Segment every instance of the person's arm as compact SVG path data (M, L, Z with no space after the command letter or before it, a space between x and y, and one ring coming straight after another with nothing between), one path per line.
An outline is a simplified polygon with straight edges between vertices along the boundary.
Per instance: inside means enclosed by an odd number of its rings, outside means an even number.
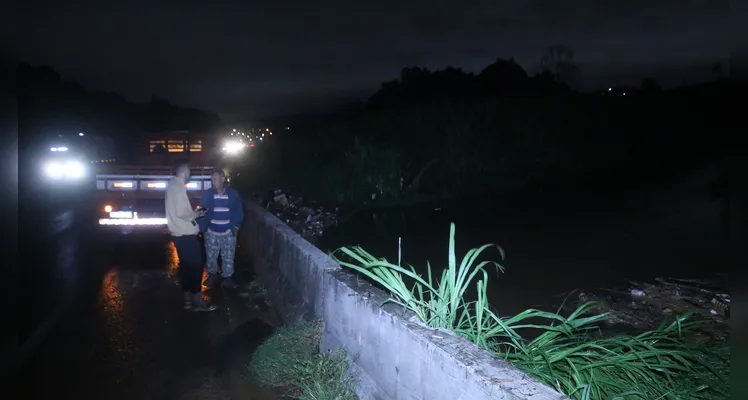
M201 197L199 205L202 208L208 209L212 208L212 202L213 198L212 194L209 189L204 191Z
M214 206L214 200L212 190L209 189L203 192L200 201L199 206L203 211L202 218L197 219L198 224L200 232L207 232Z
M237 192L233 192L235 193L235 199L233 207L232 205L232 210L235 210L235 219L233 222L235 229L238 230L241 226L244 217L243 206L241 199Z

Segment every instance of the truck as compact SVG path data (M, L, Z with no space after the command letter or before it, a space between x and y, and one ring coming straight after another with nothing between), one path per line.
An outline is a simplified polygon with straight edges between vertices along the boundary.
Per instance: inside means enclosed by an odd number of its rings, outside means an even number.
M121 165L109 162L111 159L92 160L95 170L95 199L99 225L166 225L164 202L165 190L170 180L175 174L174 167L180 161L187 161L191 168L191 179L185 184L188 196L193 206L197 207L203 192L211 187L210 175L217 160L217 152L210 134L186 131L171 131L167 132L150 133L137 136L133 142L136 150L133 155L134 165Z

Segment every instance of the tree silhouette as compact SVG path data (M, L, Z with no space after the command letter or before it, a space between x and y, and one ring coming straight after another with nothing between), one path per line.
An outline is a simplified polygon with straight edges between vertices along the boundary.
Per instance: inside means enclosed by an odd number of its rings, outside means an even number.
M542 68L554 74L559 83L563 83L572 88L576 88L581 72L577 65L574 62L574 52L566 45L556 44L549 47L546 54L542 57L541 62Z
M115 92L88 91L76 82L65 81L55 70L48 66L34 67L27 63L20 63L18 70L19 110L19 122L24 128L19 134L30 138L39 135L47 135L53 132L84 132L118 138L131 138L133 133L146 131L171 130L211 131L221 125L217 115L193 109L186 109L172 105L166 100L154 96L149 103L132 103Z
M498 58L495 62L486 67L478 76L481 85L493 92L502 92L506 94L517 94L527 87L527 83L528 77L527 72L512 59L506 60Z
M653 94L662 92L662 87L657 83L655 79L651 78L646 78L642 80L639 88L642 93L647 94Z

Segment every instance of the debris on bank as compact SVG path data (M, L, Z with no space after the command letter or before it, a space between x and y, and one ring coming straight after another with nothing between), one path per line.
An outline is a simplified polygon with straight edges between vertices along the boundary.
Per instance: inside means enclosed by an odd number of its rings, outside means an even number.
M339 208L327 208L311 201L307 201L300 197L285 194L282 190L278 189L267 195L256 194L254 197L264 207L279 218L312 244L316 244L317 240L322 236L325 230L329 227L337 225L339 214Z
M663 320L688 313L692 313L709 322L701 331L711 339L724 339L730 336L730 295L728 290L721 289L712 282L697 280L669 278L659 278L651 282L630 282L629 288L609 289L600 289L595 292L579 292L578 302L597 301L600 305L599 312L608 314L611 318L610 323L638 330L656 329Z

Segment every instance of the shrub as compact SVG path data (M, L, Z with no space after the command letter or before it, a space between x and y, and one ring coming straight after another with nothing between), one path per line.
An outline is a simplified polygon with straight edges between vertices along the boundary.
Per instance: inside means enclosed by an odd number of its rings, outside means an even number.
M354 389L355 383L349 372L350 363L344 350L340 350L335 354L319 354L319 347L322 325L321 320L312 323L280 327L254 351L248 367L250 377L261 385L272 387L283 387L289 389L288 397L303 400L353 400L357 399Z
M448 328L498 357L511 361L518 368L576 399L680 399L705 397L723 392L726 380L723 373L714 370L704 360L703 346L685 343L681 335L699 324L685 315L654 330L635 335L601 336L599 326L609 316L591 314L594 303L582 304L568 318L556 313L530 309L512 317L499 317L488 306L486 292L489 266L504 271L496 262L478 261L480 253L496 245L485 245L469 251L458 266L454 248L455 224L451 223L448 263L439 280L434 280L429 263L426 280L412 267L402 268L399 252L397 265L378 259L359 247L338 249L330 255L342 266L358 271L386 289L392 297L388 300L415 313L422 322L432 327ZM466 301L464 297L468 287L476 277L477 301ZM527 340L516 332L529 329L537 333L535 339ZM710 385L706 380L693 378L713 377Z

